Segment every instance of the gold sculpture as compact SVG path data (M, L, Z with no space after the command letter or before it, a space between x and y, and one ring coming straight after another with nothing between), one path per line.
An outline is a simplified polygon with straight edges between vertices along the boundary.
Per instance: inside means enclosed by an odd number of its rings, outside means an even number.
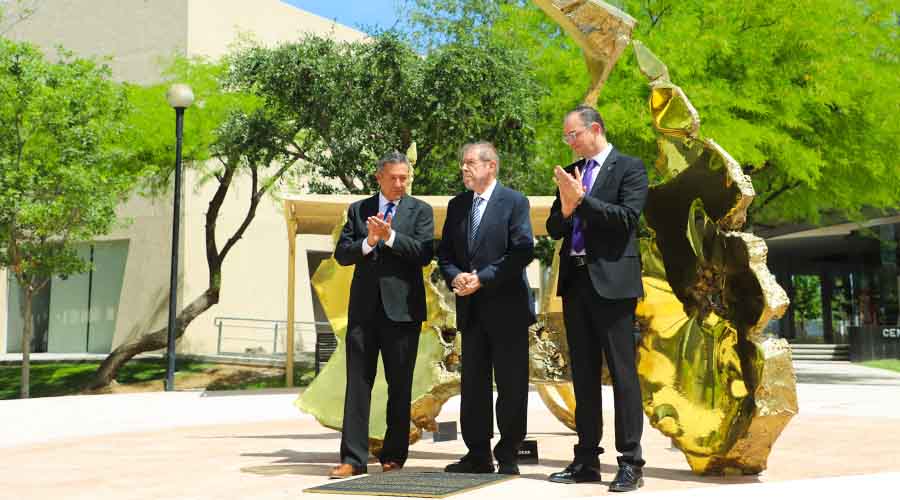
M733 232L744 226L747 208L755 195L751 182L732 158L712 140L699 139L700 117L682 90L670 81L667 67L637 40L632 43L641 70L650 81L650 109L655 129L661 134L656 168L665 180L650 190L645 215L652 237L641 241L645 294L636 311L643 335L638 351L638 368L645 409L652 425L674 440L696 473L757 473L765 469L770 448L797 409L796 387L787 341L766 338L763 332L768 322L781 316L788 306L787 297L766 267L766 246L762 240L750 234ZM613 66L630 39L635 20L613 7L595 0L535 0L582 48L594 81L585 101L593 106ZM567 351L559 301L547 298L539 323L532 328L532 379L551 412L568 427L574 428L575 403L568 370ZM555 276L559 262L554 260L550 289L544 292L555 297Z
M766 267L767 247L762 239L739 231L746 221L746 210L755 195L751 182L734 159L711 140L699 137L699 117L684 92L669 80L666 66L638 41L633 43L641 70L650 81L650 103L654 126L660 134L657 169L665 180L650 189L644 215L652 237L641 242L646 296L636 311L644 334L638 350L638 366L645 410L652 425L674 440L695 472L707 474L758 473L765 469L771 446L798 409L790 350L785 340L767 338L763 332L769 321L782 316L788 306L787 296Z
M765 337L764 330L768 322L781 316L788 306L787 297L766 267L766 245L760 238L739 231L746 221L746 211L755 194L751 182L738 165L716 142L699 137L700 117L682 90L670 81L667 67L639 41L630 42L635 20L616 8L596 0L533 0L581 45L593 80L585 102L594 105L617 59L631 42L640 67L650 81L650 109L658 137L659 155L655 165L664 181L650 189L645 215L651 236L641 241L645 295L636 312L643 334L638 351L638 367L645 410L653 426L672 438L696 473L757 473L764 470L772 445L797 409L796 386L787 342ZM434 264L425 269L429 319L423 326L414 378L410 433L411 443L420 438L422 430L433 430L441 406L459 391L460 336L456 335L453 295L440 280L430 280ZM530 330L530 378L548 408L563 423L574 430L574 400L561 302L556 296L557 254L543 295L540 319ZM345 360L342 341L333 357L297 403L302 410L314 415L324 426L340 430L342 420ZM285 202L290 235L339 231L349 198L308 196ZM313 285L338 338L346 332L348 293L353 270L330 259L323 262L313 277ZM370 445L377 450L385 431L386 386L379 366L370 419ZM545 233L544 224L553 198L531 196L532 222L537 237ZM442 227L448 197L423 197L435 208L435 229ZM289 292L289 311L293 311L293 294ZM289 281L294 288L292 260Z

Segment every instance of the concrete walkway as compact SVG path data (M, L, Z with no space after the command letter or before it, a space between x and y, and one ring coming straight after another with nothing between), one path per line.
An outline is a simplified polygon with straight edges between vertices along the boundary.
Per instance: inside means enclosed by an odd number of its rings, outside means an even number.
M849 362L837 361L793 361L798 383L823 384L862 385L900 385L900 372L883 369L869 367Z
M321 496L303 494L301 490L328 481L324 476L338 458L340 434L322 427L292 406L297 393L280 391L242 392L204 392L200 391L49 398L0 402L0 469L3 479L1 498L30 499L282 499ZM900 379L897 383L847 384L799 384L800 412L783 433L770 456L768 470L759 476L729 477L699 477L691 473L681 453L670 446L670 441L648 425L644 431L647 485L633 497L758 499L762 496L795 499L823 494L846 496L872 494L880 498L900 485ZM559 485L545 481L547 475L568 465L576 436L551 416L535 393L530 394L529 437L539 441L541 464L522 466L523 477L452 498L569 498L607 495L607 484ZM412 446L407 469L417 471L439 470L466 451L461 441L435 443L425 438ZM452 398L441 413L441 421L458 420L459 398ZM601 456L605 482L615 474L614 454ZM615 449L609 432L601 444L608 450ZM612 413L604 415L608 430L612 428ZM879 369L868 377L884 382ZM604 386L604 401L611 401L611 390ZM377 464L370 464L370 473L381 473Z

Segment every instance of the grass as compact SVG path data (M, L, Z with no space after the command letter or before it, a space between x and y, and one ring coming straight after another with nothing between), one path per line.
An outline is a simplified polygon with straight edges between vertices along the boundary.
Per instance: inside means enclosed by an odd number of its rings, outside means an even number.
M176 365L176 388L179 388L179 379L198 379L208 390L225 390L275 388L286 386L282 369L258 369L189 361L179 361ZM31 363L30 397L47 397L79 394L90 381L100 363ZM166 360L131 360L120 369L116 380L120 386L138 385L149 386L142 390L161 390L166 371ZM0 369L0 399L14 399L19 397L21 381L21 365L2 365ZM302 386L308 385L314 376L311 366L299 364L295 367L295 385Z
M900 360L894 359L885 359L883 360L877 360L862 362L861 364L865 366L876 368L884 369L893 371L900 372Z
M217 380L207 386L207 390L242 390L276 388L282 388L286 387L283 369L278 375L265 375L254 377L225 377ZM307 386L311 383L315 376L313 369L304 365L296 364L294 370L294 386L303 387Z

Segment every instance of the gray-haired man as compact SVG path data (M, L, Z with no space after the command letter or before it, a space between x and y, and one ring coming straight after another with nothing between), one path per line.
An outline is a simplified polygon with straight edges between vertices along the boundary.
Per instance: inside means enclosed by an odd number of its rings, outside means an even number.
M379 350L383 358L388 389L387 414L387 430L379 459L385 472L402 468L407 457L412 379L421 327L426 315L426 303L422 268L432 260L434 227L432 206L405 194L411 173L408 160L401 153L393 152L380 159L376 176L380 189L378 194L350 205L346 222L334 253L335 258L342 266L355 265L351 287L346 338L347 374L341 447L341 464L331 470L331 478L343 478L367 472L369 418L372 389L376 373Z

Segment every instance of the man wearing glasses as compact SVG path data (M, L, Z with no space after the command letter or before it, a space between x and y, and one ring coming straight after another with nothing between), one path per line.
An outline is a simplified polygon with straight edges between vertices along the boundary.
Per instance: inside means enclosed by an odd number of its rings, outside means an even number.
M632 491L643 485L641 439L643 419L641 395L635 363L636 344L633 333L636 302L643 292L637 231L648 190L648 180L644 164L640 159L623 155L607 142L605 126L598 112L589 106L580 106L566 115L563 139L582 160L567 170L557 166L553 174L559 191L545 226L553 239L562 239L558 292L562 299L576 402L575 418L578 441L574 449L574 460L565 470L550 475L550 481L563 483L600 482L598 455L604 451L599 445L602 435L601 362L606 359L613 384L615 416L615 442L618 453L619 470L609 487L610 491Z
M443 277L456 294L457 327L462 335L461 428L468 453L459 461L445 467L446 472L465 473L492 473L494 469L490 440L493 436L493 394L492 373L496 380L498 395L496 405L498 426L501 438L493 450L501 474L518 474L518 449L525 436L528 392L528 328L535 320L532 297L525 275L525 267L532 261L534 248L528 199L521 193L501 185L496 179L500 162L495 147L487 141L465 145L461 150L461 166L464 184L468 190L450 200L438 252L438 261Z

